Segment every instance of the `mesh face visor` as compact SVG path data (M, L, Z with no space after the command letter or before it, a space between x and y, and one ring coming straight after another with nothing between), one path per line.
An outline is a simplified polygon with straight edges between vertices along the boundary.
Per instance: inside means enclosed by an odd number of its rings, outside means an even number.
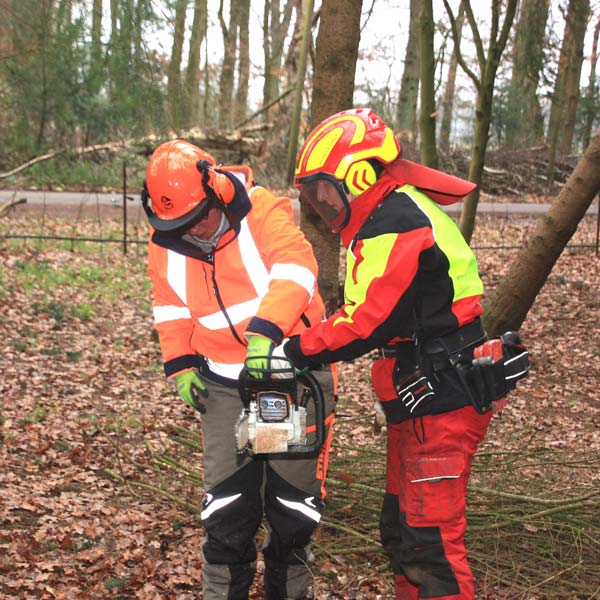
M350 215L350 206L342 183L338 181L332 176L327 174L319 173L319 174L297 179L296 185L299 187L301 201L307 201L316 211L331 229L333 233L338 233L348 222Z

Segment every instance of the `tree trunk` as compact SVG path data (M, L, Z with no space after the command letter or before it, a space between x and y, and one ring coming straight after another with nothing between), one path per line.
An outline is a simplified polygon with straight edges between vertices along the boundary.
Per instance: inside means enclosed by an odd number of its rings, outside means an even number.
M506 132L507 145L517 147L536 144L543 138L543 120L537 91L540 74L543 68L545 39L545 28L548 17L549 0L522 0L519 19L516 29L513 54L513 67L507 102L508 112L508 120Z
M420 18L419 45L420 95L421 103L420 113L421 163L435 169L438 165L438 158L436 142L436 109L435 86L435 60L433 40L434 34L432 0L422 0Z
M302 26L304 13L303 0L295 0L287 4L295 4L296 16L292 30L291 38L289 43L284 61L284 89L288 89L297 79L298 66L300 53L300 44L302 37ZM309 46L307 50L310 57L313 46L312 36L308 38ZM313 10L313 21L315 19Z
M452 55L449 67L442 105L442 119L440 129L439 147L442 152L448 154L450 147L450 137L452 125L453 109L453 104L455 92L455 87L458 64L457 53L455 48ZM462 28L464 20L464 9L461 3L456 21L458 44L460 46L462 35Z
M115 97L120 84L118 75L119 67L117 59L118 53L118 4L117 0L110 0L110 24L111 22L108 53L108 76L109 92L111 99Z
M571 5L574 5L572 17L569 21L573 27L565 86L563 130L559 152L564 155L570 153L572 145L575 128L577 108L580 94L580 84L583 55L584 40L589 18L590 8L589 0L571 0L569 7L569 15L571 11Z
M123 61L125 67L124 71L126 80L129 80L132 64L132 53L133 27L134 15L133 0L122 0L119 18L119 32L120 60Z
M175 4L175 24L171 54L168 70L167 93L169 112L169 123L172 128L177 131L183 128L184 123L183 116L181 66L185 28L186 11L189 0L177 0Z
M580 29L581 15L585 12L583 31L585 31L585 20L589 11L589 0L570 0L565 23L563 42L561 48L557 75L553 92L547 135L549 154L548 178L551 183L553 179L554 165L557 153L562 153L566 147L569 152L572 141L572 130L570 136L565 126L569 104L573 105L569 98L577 72L577 81L578 83L581 66L581 58L578 58L578 49L583 43L583 34L580 41L573 38Z
M98 93L102 84L103 56L102 42L101 38L102 34L102 0L93 0L92 15L91 42L90 56L89 87L91 94L94 95Z
M229 22L229 26L226 25L223 16L223 0L221 0L218 15L223 37L224 54L221 72L219 90L219 113L218 120L220 128L231 128L233 124L233 117L232 113L233 105L233 95L235 63L237 46L237 26L235 0L230 0Z
M339 111L353 107L354 78L360 38L360 23L362 0L323 0L320 25L316 43L311 110L308 128L313 128L325 118ZM332 235L325 224L307 203L301 203L301 227L314 248L319 265L319 288L325 302L328 314L336 310L339 304L338 298L339 278L339 258L340 244L338 235Z
M214 106L216 103L216 99L211 86L211 70L209 60L209 52L208 43L204 45L205 51L203 77L203 90L204 92L202 100L202 122L206 123L217 120L217 111Z
M283 14L281 10L280 0L265 0L263 18L263 46L265 73L264 74L263 103L265 107L278 97L279 91L280 72L282 65L283 49L285 40L289 27L295 3L291 1L284 2Z
M187 128L195 126L198 126L200 113L199 99L200 69L200 52L202 43L206 36L207 32L207 0L195 0L194 5L194 15L190 40L188 62L186 70L184 86L185 109L185 121Z
M300 61L295 89L294 101L291 118L286 168L287 177L286 178L288 183L293 183L296 157L298 149L298 140L300 123L302 108L302 98L304 87L308 52L310 45L309 40L311 36L311 26L314 4L313 0L307 0L305 9L302 40L300 52Z
M51 77L48 76L49 69L47 53L42 53L42 57L40 67L40 87L41 93L38 101L39 107L38 113L39 117L35 147L36 151L41 150L44 145L48 123L51 118L50 102L51 94ZM50 40L53 24L53 2L43 4L40 8L41 30L41 35L45 34Z
M405 52L404 68L402 76L401 85L397 109L397 121L398 135L401 141L405 141L409 143L414 143L417 136L417 108L419 84L419 33L421 0L410 0L410 14L408 39Z
M466 241L470 242L475 224L475 220L486 153L493 106L493 95L497 70L501 59L516 12L517 0L507 0L504 21L500 27L500 3L496 0L492 0L492 20L486 57L482 41L469 0L463 0L462 4L473 35L481 76L477 77L465 62L461 54L456 21L447 0L443 0L447 12L450 18L458 61L462 68L473 81L477 90L476 119L469 174L469 180L477 184L478 188L465 199L459 223L459 227Z
M143 48L143 21L144 11L147 0L136 0L133 27L133 53L136 76L139 72L143 59L142 54L145 50Z
M571 175L545 215L539 219L536 227L512 264L508 272L485 307L485 325L489 333L493 335L509 330L517 330L522 324L557 260L576 230L586 211L600 190L600 134L594 137L582 156Z
M582 138L584 149L590 144L592 128L596 113L596 104L595 102L597 94L596 85L596 69L598 57L598 43L600 31L600 16L595 25L592 47L592 52L590 60L590 72L588 88L586 96L586 115L585 128Z
M494 78L489 78L491 74L488 74L487 84L482 85L478 95L475 120L475 125L471 153L468 180L478 185L465 199L459 221L459 228L466 241L470 243L474 229L479 198L485 163L485 158L489 136L489 132L491 121L494 84Z
M56 13L55 21L56 31L60 33L64 31L71 24L72 18L72 0L59 0Z
M274 10L273 3L276 2L279 7L278 0L265 0L263 8L263 49L264 71L263 100L263 106L269 104L272 98L276 96L274 92L275 81L273 65L273 54L271 48L271 36L272 28L270 24L270 13ZM265 119L267 118L265 114Z
M239 55L238 70L237 87L235 99L234 123L242 122L247 117L248 102L249 68L250 64L249 51L249 28L250 6L250 0L238 0L237 12L239 36Z

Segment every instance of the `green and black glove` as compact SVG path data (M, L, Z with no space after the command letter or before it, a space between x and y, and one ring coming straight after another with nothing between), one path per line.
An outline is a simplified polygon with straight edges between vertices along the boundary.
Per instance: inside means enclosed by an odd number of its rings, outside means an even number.
M270 362L274 346L273 340L257 335L248 335L247 357L245 363L249 374L253 377L258 378L264 377L265 371L271 368Z
M208 398L208 391L199 374L195 368L175 375L175 380L178 394L186 404L202 413L206 413L206 406L200 401L200 397L204 398Z

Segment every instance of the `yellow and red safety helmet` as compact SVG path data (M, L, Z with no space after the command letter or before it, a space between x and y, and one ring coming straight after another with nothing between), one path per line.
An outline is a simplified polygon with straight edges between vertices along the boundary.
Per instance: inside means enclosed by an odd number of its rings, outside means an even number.
M322 121L308 136L300 151L295 174L295 184L300 190L301 199L307 200L331 228L333 232L338 232L346 226L350 217L350 202L348 194L354 197L359 196L377 181L377 173L371 160L387 166L401 155L401 145L394 133L370 108L358 108L339 112Z

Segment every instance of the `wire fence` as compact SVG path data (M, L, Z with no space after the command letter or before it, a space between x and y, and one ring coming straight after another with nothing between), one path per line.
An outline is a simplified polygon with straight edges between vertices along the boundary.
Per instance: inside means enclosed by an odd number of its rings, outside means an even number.
M68 206L44 200L36 205L29 205L24 199L14 202L13 206L0 207L0 217L6 217L0 220L0 240L15 240L64 243L69 243L74 252L81 243L118 244L126 255L130 246L138 247L147 245L148 226L139 201L139 192L128 189L126 162L122 170L122 191L112 195L110 202L99 200L100 192L90 192L88 196L97 198L94 204L82 202ZM493 212L478 214L478 222L495 223L492 227L485 228L485 237L478 236L477 226L470 246L477 251L513 251L521 248L540 215L510 212L510 205L495 203ZM576 233L565 248L571 250L593 250L596 255L600 255L600 194L598 194L598 211L587 213ZM61 218L61 225L57 225L56 218ZM25 203L26 209L16 208ZM489 236L490 228L496 235ZM50 221L53 232L48 231Z

